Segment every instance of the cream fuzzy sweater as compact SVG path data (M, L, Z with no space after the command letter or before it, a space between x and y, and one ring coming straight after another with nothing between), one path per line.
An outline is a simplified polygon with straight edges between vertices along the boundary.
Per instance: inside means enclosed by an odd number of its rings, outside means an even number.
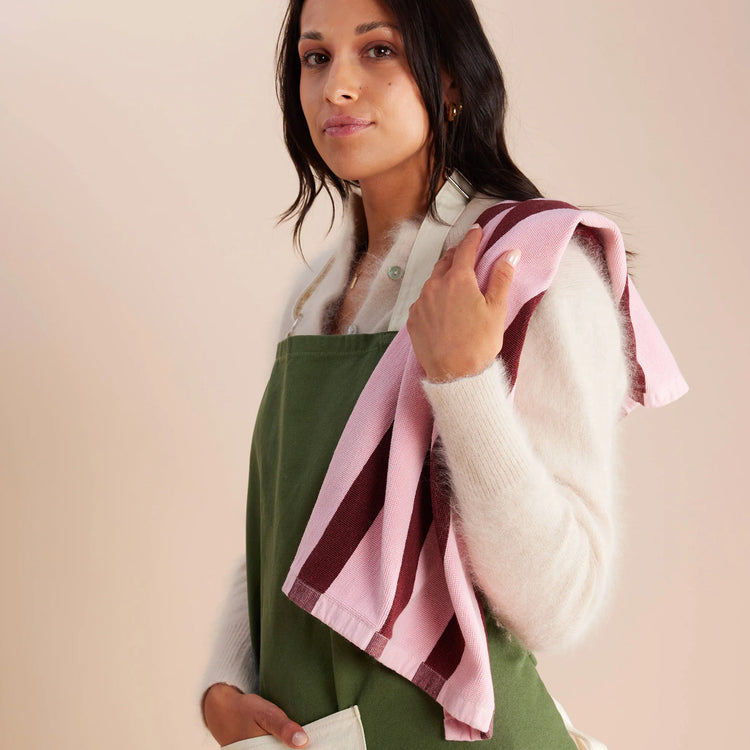
M566 250L556 277L531 318L522 353L513 402L501 363L497 362L479 374L445 383L423 383L443 442L459 525L476 585L482 590L496 618L531 650L565 648L580 639L600 613L611 583L616 546L617 427L629 381L618 316L597 251L573 241ZM236 566L216 629L212 651L201 686L201 694L216 681L231 684L248 693L256 690L257 674L249 632L244 557ZM351 325L362 334L386 329L401 283L389 269L405 267L419 227L407 223L394 238L393 247L381 266L373 271L368 294ZM326 316L348 280L354 243L350 219L332 249L327 271L303 307L286 316L282 335L286 335L297 317L294 333L320 333L326 329ZM474 198L447 237L446 246L454 245L489 203L485 198Z

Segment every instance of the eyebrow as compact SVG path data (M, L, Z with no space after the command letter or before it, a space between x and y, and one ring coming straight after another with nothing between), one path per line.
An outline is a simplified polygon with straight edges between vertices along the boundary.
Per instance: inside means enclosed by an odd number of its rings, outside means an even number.
M374 21L358 25L355 29L355 34L362 35L374 30L381 28L389 28L398 31L398 27L394 24L383 21ZM323 37L322 33L317 31L309 31L301 34L299 41L306 40L323 41Z

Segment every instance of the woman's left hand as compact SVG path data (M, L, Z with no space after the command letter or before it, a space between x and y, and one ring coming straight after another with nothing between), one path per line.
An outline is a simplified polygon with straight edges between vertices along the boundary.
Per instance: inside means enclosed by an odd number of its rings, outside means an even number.
M486 293L481 294L474 270L477 252L482 236L481 228L475 225L455 248L451 248L436 264L430 277L425 283L416 302L411 306L406 326L417 358L430 381L442 382L479 373L491 364L502 348L508 292L521 251L512 250L499 259L492 268Z

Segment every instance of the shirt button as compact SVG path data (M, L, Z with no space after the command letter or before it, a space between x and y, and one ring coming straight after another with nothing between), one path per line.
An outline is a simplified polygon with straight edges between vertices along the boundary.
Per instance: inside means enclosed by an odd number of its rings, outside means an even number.
M389 278L396 281L400 280L403 276L403 270L401 267L394 265L389 268L387 273L388 273Z
M356 334L358 331L358 327L354 324L350 324L347 330L347 334L352 335L352 334Z

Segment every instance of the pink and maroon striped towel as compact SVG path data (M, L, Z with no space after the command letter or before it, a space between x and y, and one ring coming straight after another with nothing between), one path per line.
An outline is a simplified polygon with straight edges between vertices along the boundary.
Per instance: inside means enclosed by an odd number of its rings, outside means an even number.
M388 347L362 392L342 434L283 589L292 601L433 697L444 709L446 739L475 740L491 737L495 705L483 610L461 555L445 491L437 480L431 458L437 435L421 382L424 374L415 357L406 328L402 328ZM623 407L625 414L637 404L661 406L685 394L687 387L668 348L628 276L623 241L617 226L601 215L555 201L537 200L498 203L479 217L484 232L476 272L480 287L485 290L491 265L505 252L516 247L523 251L510 291L501 359L514 385L528 321L552 280L564 250L576 230L594 233L603 247L614 295L622 310L633 373L631 392Z

